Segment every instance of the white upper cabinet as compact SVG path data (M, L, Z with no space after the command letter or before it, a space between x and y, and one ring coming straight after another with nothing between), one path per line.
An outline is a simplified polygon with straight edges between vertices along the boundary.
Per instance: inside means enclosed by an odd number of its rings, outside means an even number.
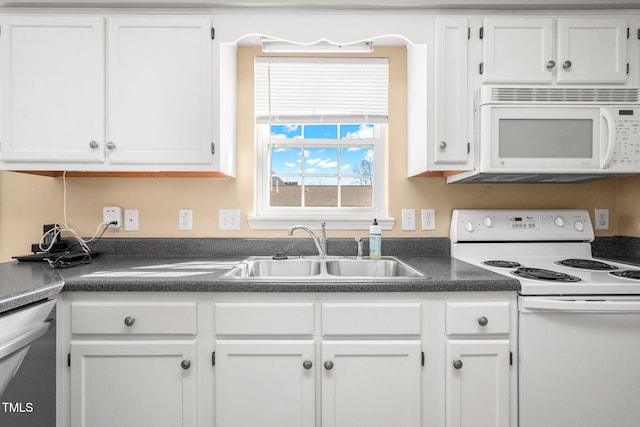
M469 27L467 18L451 18L447 19L435 19L435 99L434 146L430 151L433 155L433 160L436 165L453 165L464 167L469 158L468 117L468 87L467 83L468 71L468 35Z
M553 53L553 22L551 18L546 19L502 18L488 18L483 21L483 67L482 78L484 83L516 82L521 83L551 83L553 75L550 66L555 63Z
M193 171L218 172L233 176L235 171L235 46L221 46L214 41L211 18L207 16L181 15L91 16L0 16L0 120L0 170L51 170L117 172Z
M28 161L33 162L104 162L104 20L100 18L82 17L0 17L1 34L0 39L0 135L2 162ZM11 163L4 168L12 168Z
M209 18L182 18L178 17L160 18L143 18L127 17L108 19L107 31L108 85L108 108L107 147L109 160L113 163L140 163L169 164L212 163L212 133L211 24Z
M625 19L558 19L558 32L557 79L558 83L625 83L627 76L627 23Z
M482 31L482 83L498 83L547 84L551 83L604 84L616 83L623 84L627 82L627 19L605 18L528 18L502 17L484 19Z

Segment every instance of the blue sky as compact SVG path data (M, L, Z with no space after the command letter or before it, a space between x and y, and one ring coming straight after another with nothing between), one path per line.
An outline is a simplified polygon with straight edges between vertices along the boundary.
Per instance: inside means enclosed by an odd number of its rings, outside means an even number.
M331 175L344 174L352 174L355 167L359 166L364 158L373 162L373 149L369 147L361 147L356 145L349 147L349 140L353 140L373 137L373 125L332 125L304 125L304 131L302 125L272 125L272 136L289 139L338 139L338 134L343 145L341 148L333 147L308 147L303 150L301 147L278 147L272 148L272 171L276 174L302 174L302 161L304 157L304 169L306 175L312 175L327 174ZM331 184L325 176L322 181L327 185L336 185L335 180L331 180Z

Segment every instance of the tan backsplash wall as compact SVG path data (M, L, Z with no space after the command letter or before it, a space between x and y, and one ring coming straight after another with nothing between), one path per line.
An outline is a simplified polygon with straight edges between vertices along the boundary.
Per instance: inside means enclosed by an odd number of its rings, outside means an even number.
M621 236L640 237L640 176L621 178L617 180L616 207L617 224L616 234Z
M92 235L102 219L102 207L114 205L139 211L139 232L111 231L105 234L109 237L287 237L284 230L262 231L249 230L246 218L253 214L254 164L253 93L253 59L257 49L240 48L238 58L238 110L237 135L238 173L235 179L186 178L67 178L67 201L68 225L84 236ZM448 237L451 211L456 208L579 208L588 209L592 215L595 208L608 208L610 212L610 229L597 234L640 236L640 223L633 216L640 206L640 178L628 178L584 184L544 185L540 184L502 185L470 184L447 185L444 178L406 178L406 85L405 50L401 48L377 48L376 53L390 57L390 113L388 163L388 214L396 218L395 228L382 234L391 237ZM27 252L31 243L38 240L44 223L63 221L63 178L48 178L4 171L0 175L0 261L6 261L13 255ZM218 231L218 211L221 207L241 209L241 231ZM418 231L401 231L400 216L402 208L415 208L418 218ZM436 208L436 231L420 231L419 212L420 208ZM178 209L193 209L193 231L178 231ZM343 231L328 230L329 237L367 236L367 230Z

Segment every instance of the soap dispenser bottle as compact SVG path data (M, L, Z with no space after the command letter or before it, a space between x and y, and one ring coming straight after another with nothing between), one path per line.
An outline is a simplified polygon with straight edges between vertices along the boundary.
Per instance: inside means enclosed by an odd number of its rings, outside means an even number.
M381 231L382 233L381 227L378 223L376 218L373 223L369 228L369 255L371 259L381 259L381 242L382 238Z

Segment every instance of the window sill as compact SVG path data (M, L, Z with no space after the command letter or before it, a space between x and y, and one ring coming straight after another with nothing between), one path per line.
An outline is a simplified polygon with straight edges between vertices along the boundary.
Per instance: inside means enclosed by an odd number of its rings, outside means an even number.
M320 229L320 222L327 222L326 228L332 230L368 230L373 222L373 218L335 218L309 217L292 217L272 216L248 217L249 228L257 230L285 230L294 225L303 224L315 229ZM383 230L392 230L395 224L395 219L391 217L377 219Z

